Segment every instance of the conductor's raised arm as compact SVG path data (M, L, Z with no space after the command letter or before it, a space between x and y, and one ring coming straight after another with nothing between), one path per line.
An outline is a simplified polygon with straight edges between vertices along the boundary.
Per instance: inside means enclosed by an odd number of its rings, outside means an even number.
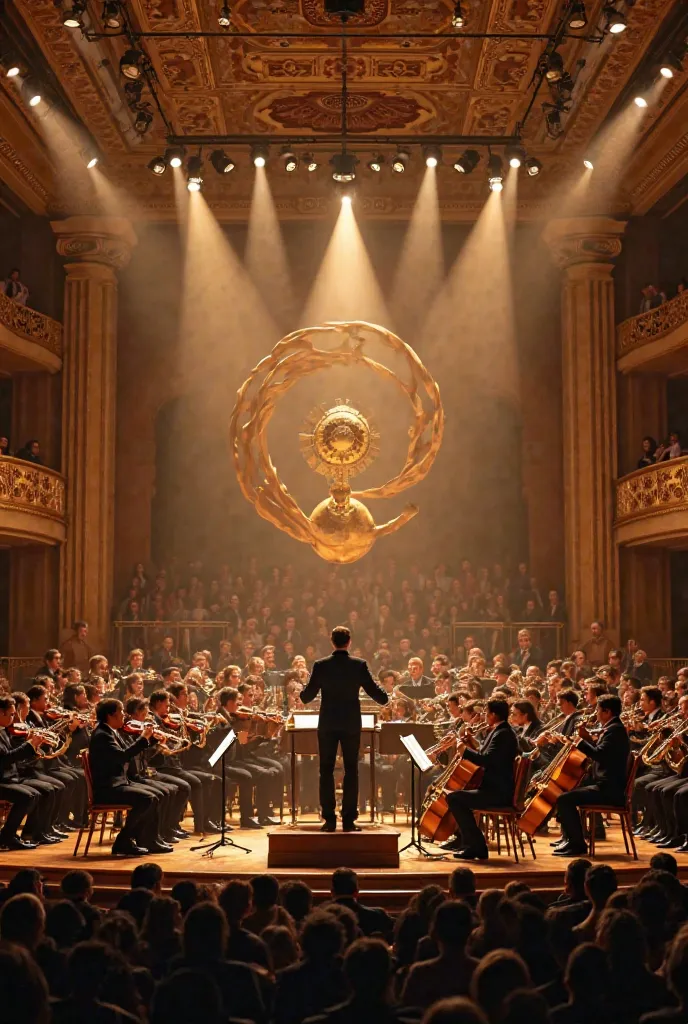
M315 699L320 691L322 684L322 664L315 661L309 681L299 695L301 702L305 704L309 703Z

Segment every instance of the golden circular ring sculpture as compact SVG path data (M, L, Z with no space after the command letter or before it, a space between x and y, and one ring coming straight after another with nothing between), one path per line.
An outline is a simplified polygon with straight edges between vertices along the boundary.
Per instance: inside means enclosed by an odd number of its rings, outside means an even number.
M361 321L327 323L295 331L279 341L268 356L260 361L239 389L230 424L233 458L241 491L261 516L294 538L311 546L321 558L331 562L346 563L358 560L371 549L377 538L395 532L418 513L418 508L410 503L396 518L377 526L363 499L391 498L426 477L440 448L444 427L444 414L438 385L412 348L392 332L380 326ZM329 409L321 409L310 435L301 435L309 466L332 478L329 497L317 505L310 516L305 514L280 479L267 449L267 429L278 402L300 379L333 366L361 366L394 383L409 400L413 415L405 461L398 474L379 486L352 492L348 478L368 465L374 453L377 435L363 414L344 401ZM410 379L404 380L391 369L365 353L366 341L379 341L403 360ZM317 340L337 335L337 345L328 349L318 348ZM248 395L256 384L258 388L252 398Z

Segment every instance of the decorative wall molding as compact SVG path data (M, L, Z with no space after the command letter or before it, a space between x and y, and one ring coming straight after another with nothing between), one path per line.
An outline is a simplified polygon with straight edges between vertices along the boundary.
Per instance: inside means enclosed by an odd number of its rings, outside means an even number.
M29 307L21 305L5 295L0 293L0 323L16 335L39 345L55 355L61 358L63 353L63 332L62 325L53 319Z
M65 479L61 474L53 470L18 459L7 457L0 457L0 509L25 512L31 515L65 522ZM0 536L2 533L2 525L3 517L0 511ZM36 526L35 532L41 533L40 526Z
M677 458L643 469L637 470L617 480L615 487L615 520L617 525L640 519L671 513L684 509L688 514L688 457ZM688 517L685 524L688 531Z
M649 343L668 336L676 329L688 324L688 291L684 291L655 309L628 319L618 325L616 336L616 353L619 358Z

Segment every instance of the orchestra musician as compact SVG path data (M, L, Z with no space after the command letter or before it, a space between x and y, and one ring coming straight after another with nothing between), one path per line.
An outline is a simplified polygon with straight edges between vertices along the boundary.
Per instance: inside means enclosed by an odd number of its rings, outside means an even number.
M170 777L174 781L183 781L189 788L187 798L191 803L194 820L194 832L200 835L206 833L216 833L221 831L216 819L221 811L221 795L217 777L209 773L186 768L180 754L165 755L154 751L148 760L149 765L156 768L163 781ZM154 725L160 729L181 733L181 722L170 721L170 691L161 689L154 691L149 698L150 711L154 720ZM209 818L212 812L216 813L214 819ZM184 687L181 683L171 685Z
M430 698L435 695L434 681L424 674L424 664L421 658L414 656L408 660L408 676L395 687L395 695L408 697L415 701Z
M60 819L57 824L60 831L78 830L82 822L86 804L86 788L83 769L68 764L64 758L59 757L33 764L28 768L40 778L44 777L62 783L65 788L64 801L60 801ZM46 687L36 684L25 691L29 702L29 709L25 718L26 723L33 728L48 729L50 724L46 716L49 704ZM80 724L74 718L67 727L70 733L74 733ZM69 824L68 814L70 810L74 820Z
M334 769L338 749L341 744L344 767L343 793L341 810L343 831L360 831L355 823L358 813L358 761L361 732L361 716L359 694L361 687L372 700L383 706L389 702L388 694L373 678L365 660L350 657L351 632L344 626L337 626L332 630L331 639L334 650L330 656L315 662L309 682L301 693L301 702L308 704L321 694L321 703L318 727L318 739L320 762L320 795L321 811L324 822L321 831L332 832L336 830L336 812L334 778ZM432 696L433 687L431 683L428 696ZM419 672L422 676L422 661Z
M654 843L661 848L677 849L681 852L688 852L688 762L684 761L678 768L671 765L671 757L666 757L658 767L665 769L663 776L652 779L643 787L646 806L646 816L643 821L648 820L648 832L642 831L642 837ZM672 724L668 729L673 732L685 721L688 734L688 696L684 695L679 700L678 709L679 715L672 719ZM685 741L678 738L674 745L685 753Z
M563 720L555 719L539 733L533 744L538 748L544 764L548 764L557 753L557 745L561 743L563 739L569 739L575 735L581 719L581 715L578 710L579 696L578 692L572 689L561 689L557 695L557 703ZM556 732L549 731L556 722Z
M123 827L112 846L112 854L122 856L141 856L150 853L171 853L172 846L158 843L158 797L148 788L129 779L125 767L137 754L157 742L153 737L153 724L144 725L140 738L126 747L119 733L125 723L122 702L113 698L107 698L100 701L96 709L97 725L92 734L89 746L89 756L93 785L94 801L98 803L131 805Z
M40 746L46 742L45 738L28 733L14 746L7 730L15 719L15 702L12 696L1 696L0 701L0 799L8 801L11 806L0 835L0 851L34 849L39 845L60 841L66 834L55 835L51 830L54 813L56 793L48 786L40 786L20 777L17 766L21 762L34 759ZM21 840L17 834L21 821L26 815L26 819Z
M273 822L270 815L270 794L266 774L248 759L242 758L242 748L247 745L249 736L249 720L238 718L239 692L235 687L225 686L216 695L219 713L226 721L226 725L214 730L209 743L212 752L225 737L227 729L233 728L237 735L237 742L230 747L225 758L225 776L228 782L237 785L239 791L240 827L246 829L258 829ZM221 760L215 765L215 771L219 774L221 770Z
M514 701L511 706L511 712L510 717L512 725L516 729L519 749L523 753L528 753L532 751L534 742L545 727L538 717L536 710L531 701L523 699Z
M632 799L633 812L636 816L642 811L642 824L634 829L634 833L641 838L647 838L659 824L655 821L646 798L647 788L650 784L674 776L666 762L662 760L658 765L648 766L641 763L634 785ZM654 730L650 731L648 727L653 726L665 716L662 706L663 695L658 686L646 686L641 689L639 705L644 717L641 728L631 732L631 741L634 748L642 748Z
M576 857L586 854L586 846L578 808L600 804L623 806L625 801L625 789L630 751L630 740L621 719L621 701L617 696L606 694L599 697L597 704L597 720L602 728L596 744L585 725L578 724L578 749L594 762L591 781L559 796L556 805L557 814L562 830L562 841L552 850L555 856Z
M509 704L505 699L493 697L486 702L486 721L489 731L477 750L466 748L463 753L463 758L483 768L483 776L477 789L452 791L447 794L448 807L458 826L454 837L441 846L445 849L453 851L456 858L463 860L477 860L488 859L488 850L484 835L475 820L474 808L483 808L511 806L514 794L514 761L518 752L517 737L508 722Z

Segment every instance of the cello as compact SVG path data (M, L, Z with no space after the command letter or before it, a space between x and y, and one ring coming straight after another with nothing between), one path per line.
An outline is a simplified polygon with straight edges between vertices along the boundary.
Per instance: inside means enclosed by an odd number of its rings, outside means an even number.
M566 738L561 748L538 781L535 793L528 800L520 817L517 822L517 827L527 834L532 836L552 812L559 796L576 788L582 780L588 767L589 759L578 747L579 739Z
M463 758L463 747L451 761L445 770L428 789L422 804L418 826L420 834L430 841L443 842L456 832L457 824L448 807L447 793L460 790L477 788L482 777L483 768Z

